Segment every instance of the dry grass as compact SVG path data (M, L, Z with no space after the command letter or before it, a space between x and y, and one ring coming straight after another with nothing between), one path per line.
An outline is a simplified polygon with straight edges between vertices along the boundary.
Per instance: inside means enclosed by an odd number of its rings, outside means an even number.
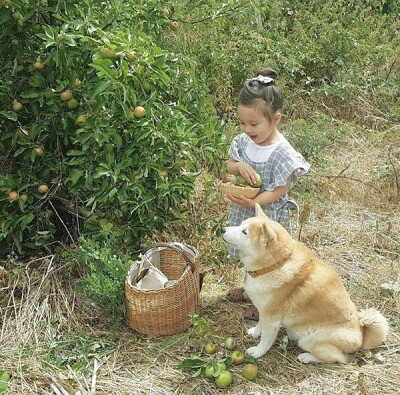
M204 378L193 378L177 369L179 362L199 352L207 340L219 344L228 336L237 337L240 350L244 350L255 341L246 337L246 330L253 322L243 320L243 306L225 300L226 291L242 282L241 264L228 262L223 244L215 235L212 228L227 210L227 202L211 190L212 181L206 173L201 177L196 194L188 206L191 213L186 227L159 236L158 240L179 240L199 248L202 267L207 273L202 291L201 316L207 319L210 329L203 339L189 331L177 336L152 339L140 336L125 326L113 331L96 309L74 290L76 280L69 265L53 255L33 260L2 285L0 297L2 325L0 335L1 358L0 369L11 373L8 394L181 394L371 394L399 394L400 342L399 294L381 290L380 283L399 281L400 223L395 177L382 179L382 172L400 170L391 164L389 150L398 156L400 143L392 130L368 140L356 136L326 153L327 165L323 171L314 169L298 191L297 198L302 206L309 203L312 213L302 229L302 241L335 267L359 308L377 306L390 321L391 333L385 345L371 352L358 352L349 365L303 365L295 359L299 351L295 344L286 343L285 331L281 331L277 341L268 354L259 360L259 375L255 383L243 380L239 368L233 368L234 384L229 390L218 390ZM197 232L199 225L204 225L202 235ZM298 227L293 234L298 236Z

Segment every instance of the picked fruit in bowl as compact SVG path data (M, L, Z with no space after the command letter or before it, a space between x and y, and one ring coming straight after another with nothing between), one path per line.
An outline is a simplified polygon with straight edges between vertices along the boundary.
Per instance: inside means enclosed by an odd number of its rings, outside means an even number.
M254 198L259 192L262 181L261 177L257 172L257 179L256 183L252 185L248 184L246 180L242 176L238 175L238 176L232 174L228 174L223 177L221 181L220 188L221 191L226 194L230 194L233 196L238 197L243 196L249 198Z

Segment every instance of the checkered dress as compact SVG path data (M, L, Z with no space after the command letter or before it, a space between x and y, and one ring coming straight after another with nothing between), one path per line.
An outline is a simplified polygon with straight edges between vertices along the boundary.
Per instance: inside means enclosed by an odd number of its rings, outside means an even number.
M256 145L244 132L233 139L228 153L229 157L237 161L248 163L253 167L255 171L261 175L262 179L262 185L259 193L266 191L273 191L276 187L285 185L289 176L292 176L291 183L289 190L297 184L297 177L306 174L310 166L305 160L301 154L294 149L286 139L282 136L282 140L272 146L261 147ZM269 218L278 222L291 233L291 229L289 209L298 209L297 203L286 194L275 201L262 207L264 211ZM255 216L255 210L232 203L232 205L229 215L229 225L236 226L246 219ZM237 249L228 245L228 252L231 257L236 258L239 256Z

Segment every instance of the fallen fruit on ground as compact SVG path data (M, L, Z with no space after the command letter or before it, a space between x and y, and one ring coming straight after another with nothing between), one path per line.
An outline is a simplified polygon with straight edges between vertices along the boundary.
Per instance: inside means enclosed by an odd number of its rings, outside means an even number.
M167 8L163 8L162 12L164 16L168 17L170 13L168 9Z
M237 343L236 339L232 338L233 337L228 337L225 341L225 346L228 350L232 350L236 348Z
M213 377L213 375L216 371L216 370L213 365L212 366L211 364L204 367L204 371L203 372L205 377L209 378Z
M243 377L251 381L255 380L258 374L258 369L257 365L249 363L244 366L242 372Z
M216 371L218 370L222 371L227 370L227 367L224 361L222 360L218 360L220 361L217 361L215 365L216 367Z
M215 382L216 386L219 388L225 388L231 385L233 380L233 377L230 371L224 370L226 371L222 371L220 375L216 377Z
M179 27L179 26L178 22L174 21L172 22L171 22L170 26L173 30L177 30Z
M236 350L231 355L232 362L236 365L244 364L243 363L245 359L245 356L240 351Z
M209 343L205 345L204 349L205 353L210 354L211 354L211 355L216 353L217 349L215 345L210 343Z
M47 185L43 184L38 187L38 192L42 194L43 194L47 193L48 189L49 189Z

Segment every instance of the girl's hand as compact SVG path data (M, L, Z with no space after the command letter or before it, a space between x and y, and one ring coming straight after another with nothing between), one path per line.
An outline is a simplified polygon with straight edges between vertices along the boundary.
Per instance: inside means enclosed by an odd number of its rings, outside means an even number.
M249 185L252 185L256 183L257 179L257 175L256 171L252 168L252 166L246 163L242 162L238 162L237 167L241 176L244 178Z
M227 194L226 197L233 202L239 205L249 208L253 208L255 207L255 203L253 199L250 199L243 196L243 195L238 198L230 194Z

